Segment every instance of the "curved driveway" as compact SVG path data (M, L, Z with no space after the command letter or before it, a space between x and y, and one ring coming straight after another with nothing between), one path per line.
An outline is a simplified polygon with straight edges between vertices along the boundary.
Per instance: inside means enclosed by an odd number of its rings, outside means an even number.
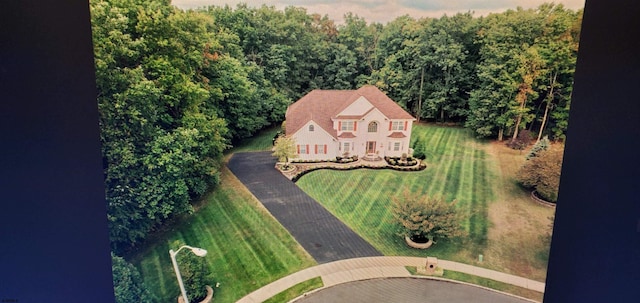
M267 209L293 236L312 257L319 263L325 263L345 259L361 257L382 256L377 250L298 187L274 168L276 160L269 152L247 152L243 153L235 153L228 162L227 166L238 178Z

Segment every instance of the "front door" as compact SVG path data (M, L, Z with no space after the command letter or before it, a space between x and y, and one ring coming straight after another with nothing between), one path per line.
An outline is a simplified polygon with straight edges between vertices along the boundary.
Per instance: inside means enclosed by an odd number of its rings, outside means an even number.
M376 142L374 141L367 141L367 154L375 154L376 150Z

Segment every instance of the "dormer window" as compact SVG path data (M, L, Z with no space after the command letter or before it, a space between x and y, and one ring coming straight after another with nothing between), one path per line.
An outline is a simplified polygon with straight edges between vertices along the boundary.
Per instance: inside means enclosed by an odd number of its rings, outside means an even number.
M373 133L377 132L378 127L378 123L376 122L370 122L368 126L368 132Z
M314 130L314 125L309 125L308 130L309 132L313 132Z

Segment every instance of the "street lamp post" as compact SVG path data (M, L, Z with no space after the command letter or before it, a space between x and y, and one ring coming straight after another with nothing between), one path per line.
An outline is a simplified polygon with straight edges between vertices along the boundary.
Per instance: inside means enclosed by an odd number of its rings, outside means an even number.
M196 256L203 257L208 253L205 249L193 247L186 245L180 247L177 251L169 250L169 252L172 262L177 278L182 295L184 299L185 303L190 303L187 297L186 292L182 279L176 259L176 255L184 248L190 249Z

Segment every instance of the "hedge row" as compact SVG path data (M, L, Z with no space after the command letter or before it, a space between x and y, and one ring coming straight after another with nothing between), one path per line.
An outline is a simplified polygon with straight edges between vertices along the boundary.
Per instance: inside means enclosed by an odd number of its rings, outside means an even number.
M335 160L316 160L318 159L310 160L292 160L291 163L303 163L301 164L308 163L350 163L354 162L358 160L358 155L353 155L355 156L347 157L338 157L337 156Z

